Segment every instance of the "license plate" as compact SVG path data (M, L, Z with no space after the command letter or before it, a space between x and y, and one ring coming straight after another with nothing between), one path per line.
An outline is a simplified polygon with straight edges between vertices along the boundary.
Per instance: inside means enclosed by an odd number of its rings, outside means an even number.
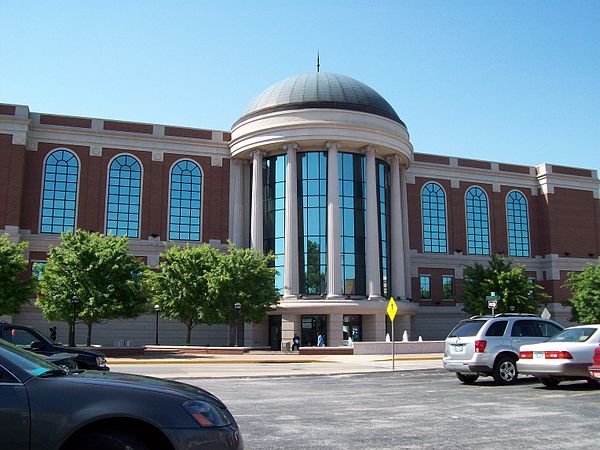
M454 345L455 354L456 353L463 353L465 348L464 344L460 344L458 345Z
M545 357L545 356L544 352L534 352L534 356L533 354L534 359L544 359Z

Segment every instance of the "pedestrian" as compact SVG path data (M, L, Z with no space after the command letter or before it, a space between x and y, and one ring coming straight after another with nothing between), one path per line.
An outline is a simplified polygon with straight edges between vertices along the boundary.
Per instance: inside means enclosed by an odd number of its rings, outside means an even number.
M50 327L50 337L52 341L56 341L57 335L57 328L55 325L54 327Z
M300 338L296 333L293 338L292 351L297 350L299 350L300 344Z
M320 347L325 347L324 338L322 334L318 334L317 341L317 346Z

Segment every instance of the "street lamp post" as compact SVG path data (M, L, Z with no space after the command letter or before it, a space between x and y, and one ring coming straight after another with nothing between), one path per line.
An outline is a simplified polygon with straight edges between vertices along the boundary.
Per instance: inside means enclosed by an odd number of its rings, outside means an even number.
M155 345L159 345L159 321L160 311L160 307L157 303L154 307L156 313L156 317L155 336Z
M239 321L241 309L241 303L237 302L236 302L234 306L236 312L235 329L235 346L238 347L239 345L239 340L238 336L239 330Z
M74 347L76 346L75 341L75 334L76 314L76 309L77 305L79 302L79 298L75 295L73 295L70 300L71 305L72 303L73 313L72 336L72 339L71 346Z

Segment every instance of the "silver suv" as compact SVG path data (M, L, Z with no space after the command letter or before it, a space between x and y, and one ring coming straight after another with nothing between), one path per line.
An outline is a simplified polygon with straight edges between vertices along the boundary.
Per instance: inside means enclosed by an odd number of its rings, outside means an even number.
M506 313L493 316L474 316L459 323L450 333L446 339L443 360L444 368L451 372L455 372L457 377L462 383L469 384L473 383L481 376L492 376L497 384L513 384L517 379L518 375L516 363L518 359L520 346L526 344L533 344L545 341L563 329L561 325L551 320L544 319L533 314L510 314Z

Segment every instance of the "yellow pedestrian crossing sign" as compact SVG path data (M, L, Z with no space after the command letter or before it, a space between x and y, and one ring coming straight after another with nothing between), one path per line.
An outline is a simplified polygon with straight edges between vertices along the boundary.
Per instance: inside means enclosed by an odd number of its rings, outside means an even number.
M398 309L393 297L391 297L387 307L387 313L390 318L391 321L393 322Z

